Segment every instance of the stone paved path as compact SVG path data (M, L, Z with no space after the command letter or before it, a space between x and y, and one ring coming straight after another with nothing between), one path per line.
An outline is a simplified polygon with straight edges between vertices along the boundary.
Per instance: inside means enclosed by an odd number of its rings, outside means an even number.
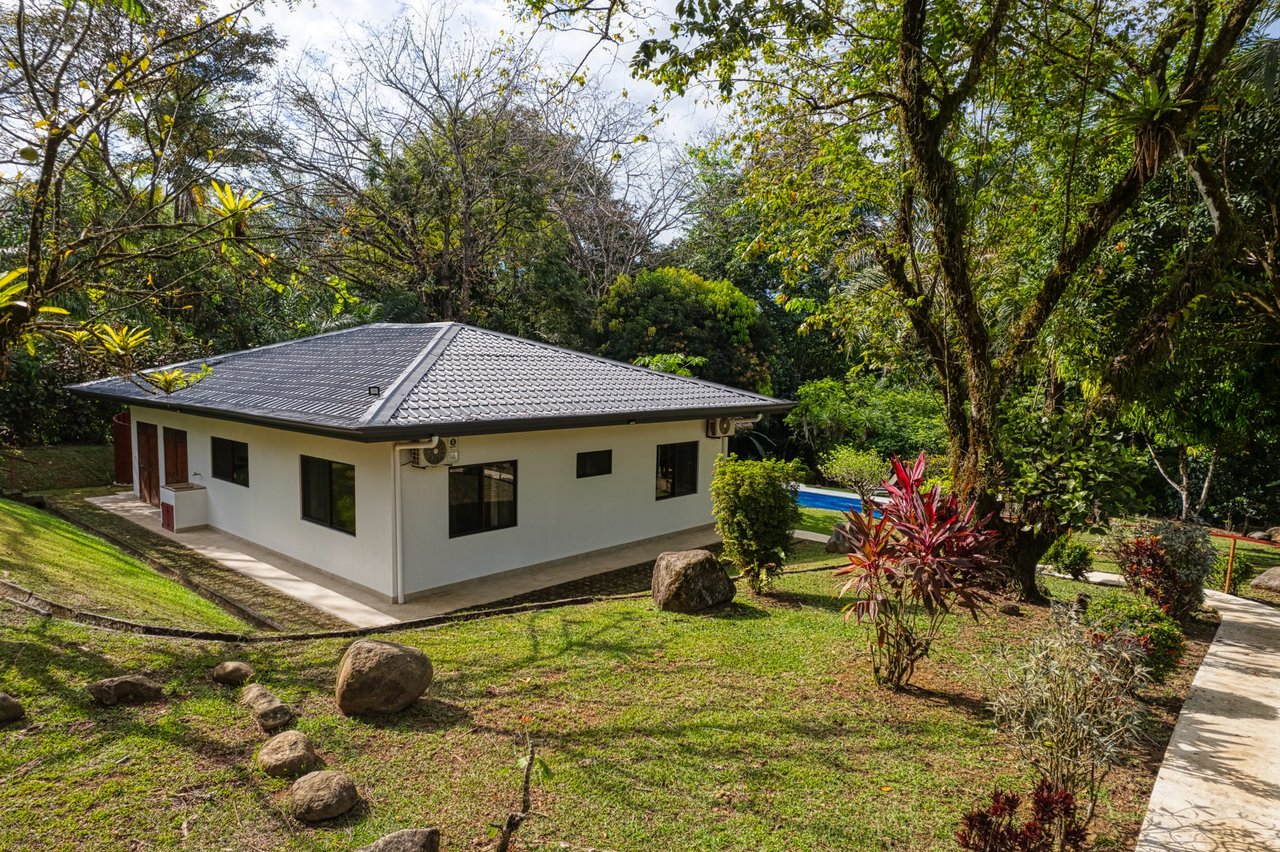
M1274 852L1280 849L1280 609L1216 592L1205 592L1209 602L1222 616L1221 626L1197 674L1174 731L1158 775L1135 852Z

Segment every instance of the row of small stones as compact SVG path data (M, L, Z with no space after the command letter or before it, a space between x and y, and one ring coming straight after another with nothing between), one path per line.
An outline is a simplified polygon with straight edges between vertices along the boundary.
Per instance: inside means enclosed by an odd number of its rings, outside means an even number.
M290 810L294 817L304 822L317 822L338 817L350 811L360 800L353 781L343 772L316 770L322 763L310 739L302 731L288 730L274 735L259 750L257 761L263 772L274 777L298 776L290 790ZM103 706L161 700L163 696L163 685L143 675L129 674L96 681L86 687L93 700ZM277 731L292 723L296 716L293 710L259 683L251 683L242 690L240 702L251 710L255 722L264 733ZM358 852L387 852L431 849L438 840L438 831L430 829L404 829L385 837ZM245 662L229 661L218 664L211 672L211 680L223 685L241 686L253 677L254 669ZM7 724L21 719L26 715L23 706L9 694L0 692L0 724Z

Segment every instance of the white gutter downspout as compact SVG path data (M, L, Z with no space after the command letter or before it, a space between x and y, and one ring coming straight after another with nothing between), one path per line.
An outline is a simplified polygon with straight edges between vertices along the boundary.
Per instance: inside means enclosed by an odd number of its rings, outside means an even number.
M420 441L395 443L392 447L393 485L393 580L392 598L396 604L403 604L405 599L403 575L402 538L403 522L401 505L402 487L401 465L399 459L400 451L406 449L429 449L437 445L440 439L437 435Z

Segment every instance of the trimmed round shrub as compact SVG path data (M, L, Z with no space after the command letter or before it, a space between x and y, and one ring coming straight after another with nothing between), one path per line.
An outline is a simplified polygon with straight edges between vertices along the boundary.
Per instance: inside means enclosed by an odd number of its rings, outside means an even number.
M1217 555L1208 532L1204 527L1172 521L1144 521L1114 526L1108 538L1107 549L1118 565L1129 589L1147 596L1168 615L1181 622L1190 617L1204 602L1203 588L1217 561Z
M1092 567L1092 551L1086 544L1073 540L1069 534L1057 538L1043 557L1045 563L1051 565L1059 572L1068 574L1074 580L1083 580Z
M724 542L723 557L741 571L755 592L763 593L781 568L792 539L791 532L799 523L800 511L796 501L796 484L800 471L797 463L778 460L747 460L721 455L717 461L711 486L712 506L717 529Z
M1094 599L1089 605L1086 618L1094 630L1109 636L1125 633L1132 635L1143 652L1152 680L1162 682L1176 667L1185 654L1185 639L1178 623L1156 606L1142 600L1114 595Z

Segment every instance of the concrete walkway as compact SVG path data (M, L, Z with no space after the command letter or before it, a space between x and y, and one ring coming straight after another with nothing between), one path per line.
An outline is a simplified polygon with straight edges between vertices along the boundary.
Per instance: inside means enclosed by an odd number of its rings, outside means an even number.
M1185 701L1160 768L1135 852L1271 852L1280 849L1280 609L1216 592L1206 591L1207 602L1221 614L1222 622Z
M175 533L162 529L159 509L138 500L131 491L88 500L94 504L183 545L225 566L360 627L380 626L419 619L483 605L579 579L652 561L663 551L701 548L720 540L711 527L702 527L596 552L487 576L439 588L403 604L392 603L384 596L272 550L211 527Z

